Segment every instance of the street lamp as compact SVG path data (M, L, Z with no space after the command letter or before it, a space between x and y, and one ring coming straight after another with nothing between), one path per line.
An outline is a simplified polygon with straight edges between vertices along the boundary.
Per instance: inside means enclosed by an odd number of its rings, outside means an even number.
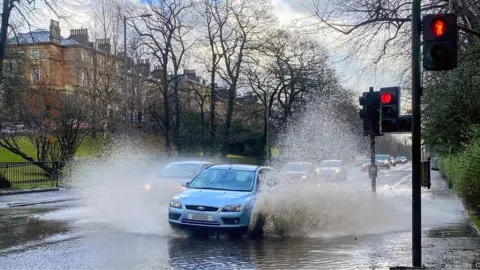
M129 17L125 16L123 17L124 29L124 108L125 128L125 132L129 131L128 130L128 122L129 124L128 115L128 105L127 101L128 97L127 92L127 44L127 21L128 19L139 18L147 18L152 16L152 14L143 14L139 16L133 16Z

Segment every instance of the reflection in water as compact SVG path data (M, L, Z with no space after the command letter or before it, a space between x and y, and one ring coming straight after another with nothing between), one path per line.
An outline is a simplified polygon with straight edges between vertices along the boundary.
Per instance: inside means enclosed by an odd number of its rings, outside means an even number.
M30 212L39 212L43 210L39 209L36 209L29 211L29 209L17 210L7 210L3 209L0 215L0 249L6 249L21 244L40 241L57 234L64 234L70 232L71 229L67 223L61 221L47 220L41 220L30 215Z

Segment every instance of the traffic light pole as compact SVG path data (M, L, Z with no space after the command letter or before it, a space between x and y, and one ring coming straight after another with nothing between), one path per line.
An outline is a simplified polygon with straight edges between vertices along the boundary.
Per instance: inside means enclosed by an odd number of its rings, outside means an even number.
M369 171L371 182L371 191L375 193L376 191L376 185L377 169L375 155L375 135L371 134L370 136L370 140L371 152L370 151L371 157L371 165L369 169Z
M421 0L414 0L412 6L412 67L411 71L412 81L412 150L412 257L413 267L421 267L421 183L422 172L421 167L421 104L421 90L420 49L421 45L420 41L421 23Z

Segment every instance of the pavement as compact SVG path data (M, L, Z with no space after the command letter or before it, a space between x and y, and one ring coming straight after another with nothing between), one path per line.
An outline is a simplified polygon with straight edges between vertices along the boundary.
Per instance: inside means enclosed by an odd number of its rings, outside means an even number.
M166 222L166 207L171 194L155 194L153 202L139 197L131 187L120 190L107 189L102 193L79 191L70 189L53 192L22 194L0 197L0 263L3 269L186 269L387 269L394 266L411 266L411 168L408 164L380 171L377 182L377 196L373 199L363 194L369 194L370 184L367 173L361 173L359 168L349 168L347 181L342 183L317 183L318 191L312 188L293 190L286 196L274 201L282 207L271 207L268 211L277 211L274 222L276 226L282 222L295 225L287 236L268 235L259 239L221 237L213 238L194 237L177 234L171 230ZM432 171L432 188L422 190L422 261L428 269L471 269L475 258L480 250L480 238L457 196L450 191L438 172Z

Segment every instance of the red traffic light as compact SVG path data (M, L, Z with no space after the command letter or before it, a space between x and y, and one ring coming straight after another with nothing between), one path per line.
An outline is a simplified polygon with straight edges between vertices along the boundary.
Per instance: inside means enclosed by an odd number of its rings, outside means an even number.
M446 31L446 24L444 20L442 19L437 19L433 21L432 28L434 36L438 38L444 35Z
M392 99L392 94L387 92L383 92L385 93L381 93L380 99L381 99L382 104L388 104L392 101L393 97Z

